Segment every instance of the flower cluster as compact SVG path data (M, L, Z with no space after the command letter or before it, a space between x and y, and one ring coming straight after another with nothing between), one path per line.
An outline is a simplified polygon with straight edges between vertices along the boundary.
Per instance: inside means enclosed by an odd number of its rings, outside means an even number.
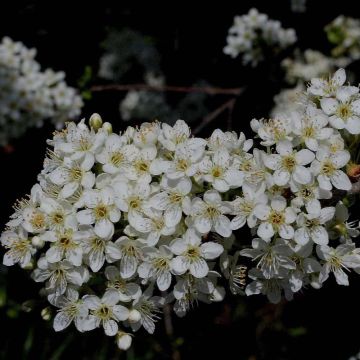
M124 133L116 134L96 113L90 118L90 128L82 120L79 124L69 123L64 131L55 134L42 171L28 198L20 201L1 238L2 245L7 249L3 262L9 266L19 263L22 268L33 269L32 278L43 285L48 301L59 309L54 319L55 331L63 330L72 322L81 333L103 326L106 335L116 337L119 348L127 349L132 338L125 328L135 331L142 327L152 334L162 306L171 302L176 315L184 316L194 303L221 301L225 294L225 282L233 293L264 294L273 302L278 302L283 292L288 299L305 286L320 288L332 272L338 284L348 285L346 270L360 271L360 252L351 239L359 234L357 225L348 221L348 210L338 197L353 187L344 169L350 158L343 136L347 131L351 134L358 133L358 88L345 85L345 72L341 69L329 80L314 79L308 89L308 103L296 115L268 120L252 120L251 125L259 142L259 148L253 148L254 140L245 138L244 133L226 132L216 129L208 139L192 137L188 124L179 119L174 126L156 122L143 124L138 128L128 127ZM251 230L245 237L241 230L245 225ZM243 261L250 261L253 266L248 272Z
M50 69L41 72L40 64L35 60L36 50L26 48L22 43L13 41L9 38L5 36L0 44L0 145L6 145L10 139L20 137L28 128L36 126L42 126L44 120L50 119L58 128L63 126L64 122L77 117L80 113L82 105L82 100L76 93L75 89L68 87L64 81L65 74L62 72L55 72Z
M306 82L310 81L313 78L322 77L329 73L334 69L335 65L335 60L332 58L326 56L320 52L314 50L308 49L301 54L299 53L296 54L295 59L287 58L282 61L282 66L286 72L286 79L288 83L293 84L299 82L299 81Z
M349 57L353 61L360 59L360 47L359 43L360 39L360 20L349 17L345 17L344 15L341 15L336 18L329 24L324 28L327 34L328 40L336 46L332 50L332 55L336 57L343 56Z
M267 15L259 13L257 9L253 8L245 15L235 17L233 26L229 29L229 33L227 39L227 44L224 49L224 53L234 58L240 55L242 56L242 61L244 65L250 64L254 67L260 62L264 60L264 51L277 51L285 49L295 43L297 38L294 29L284 29L279 21L269 19Z

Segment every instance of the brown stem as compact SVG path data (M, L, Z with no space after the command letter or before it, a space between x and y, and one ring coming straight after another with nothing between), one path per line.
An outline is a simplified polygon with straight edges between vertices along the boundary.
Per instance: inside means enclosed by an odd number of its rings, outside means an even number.
M194 86L190 87L176 86L166 85L160 86L156 86L145 84L137 83L139 84L118 84L98 85L92 86L90 90L93 92L112 91L118 91L123 92L133 90L140 90L160 92L169 92L192 93L205 93L211 95L229 95L238 96L242 94L243 90L242 88L229 88L209 87L211 86L203 87Z
M233 110L236 102L236 98L232 98L224 103L204 118L203 121L191 132L195 135L202 131L204 127L205 127L218 117L220 114L227 110L229 111L228 125L229 131L231 127L231 119Z

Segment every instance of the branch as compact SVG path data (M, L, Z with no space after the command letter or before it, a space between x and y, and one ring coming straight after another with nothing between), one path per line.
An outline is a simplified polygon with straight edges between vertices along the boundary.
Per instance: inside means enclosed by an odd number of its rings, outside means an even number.
M231 116L236 102L236 98L232 98L213 111L213 112L206 116L203 120L192 132L194 135L197 134L202 131L202 129L212 122L214 120L222 113L227 110L229 111L228 127L232 126L231 125Z
M115 91L124 92L132 90L139 90L161 92L169 92L192 93L205 93L211 95L228 95L239 96L243 93L243 88L229 88L209 87L211 86L203 87L194 86L192 87L187 87L166 85L162 86L156 86L144 84L111 84L107 85L96 85L91 87L90 90L93 92L111 91Z

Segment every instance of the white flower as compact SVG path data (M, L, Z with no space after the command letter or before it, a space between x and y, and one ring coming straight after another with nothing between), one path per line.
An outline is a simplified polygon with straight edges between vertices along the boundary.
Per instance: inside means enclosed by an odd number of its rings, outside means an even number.
M146 242L148 246L152 246L156 245L159 240L162 236L166 236L171 235L175 232L176 228L175 226L167 226L164 219L164 215L162 211L153 209L147 210L144 214L136 213L133 214L134 219L133 222L133 227L144 237Z
M183 213L188 214L190 210L191 201L190 200L190 192L192 187L192 183L190 179L186 177L174 180L168 179L165 175L161 181L160 187L164 190L152 196L149 200L148 205L154 209L164 211L164 219L166 226L171 227L175 226L180 222Z
M83 300L79 300L79 293L74 290L70 291L67 291L65 295L62 295L56 299L55 305L60 308L57 313L54 319L53 324L54 330L58 332L63 330L69 326L73 321L78 331L82 332L82 323L84 319L88 314L88 309Z
M265 120L264 119L260 120L253 119L250 123L252 130L257 133L262 140L260 144L264 146L271 146L280 142L280 141L287 140L292 141L291 131L292 133L292 120L286 117L284 118L280 118Z
M231 204L232 209L231 214L236 216L231 220L231 229L236 230L242 227L247 223L248 227L251 228L255 227L257 222L257 218L255 215L254 210L256 206L261 204L266 205L268 201L267 195L264 192L264 188L255 189L245 184L244 184L242 188L243 192L243 196L237 197Z
M338 151L335 153L330 153L329 148L322 146L324 147L320 147L316 154L316 160L312 161L311 168L312 173L316 176L320 187L325 190L331 190L333 186L338 189L347 191L351 189L351 183L348 177L341 169L350 161L350 155L346 150Z
M156 147L146 147L137 152L135 157L132 162L130 166L124 168L124 172L125 176L132 180L137 181L141 181L146 183L150 183L152 179L151 173L152 173L151 168L152 164L156 157L157 151Z
M86 225L95 224L94 231L98 236L104 238L111 237L114 232L114 224L120 220L120 211L114 206L114 194L111 188L107 187L98 191L94 190L89 190L84 194L83 199L87 209L79 211L76 215L80 225Z
M257 217L261 222L257 230L257 235L268 243L270 240L277 232L279 236L285 239L292 239L294 235L294 230L291 225L296 219L296 215L295 210L291 207L287 207L287 203L285 198L281 196L274 196L270 203L270 206L261 204L256 206L254 212Z
M331 126L337 129L345 129L351 134L360 134L360 99L356 98L352 98L359 93L359 89L356 87L345 86L338 89L336 93L336 99L332 98L325 98L321 99L321 107L326 114L329 115L329 122Z
M311 84L308 88L308 92L313 95L318 96L326 97L330 97L335 95L337 90L345 83L346 79L346 74L344 69L338 69L332 77L332 78L328 80L317 78L311 80Z
M133 282L127 282L127 280L121 277L120 271L118 267L112 266L108 266L105 270L105 275L108 280L107 285L107 289L111 289L117 291L119 295L119 301L124 302L128 302L137 299L141 294L141 290L139 285Z
M190 129L186 122L182 120L177 120L174 126L172 127L165 123L162 124L162 131L159 135L158 141L169 151L175 151L178 146L186 141L190 136Z
M74 234L74 238L76 241L80 241L83 249L83 253L86 255L85 259L88 264L93 272L98 272L103 266L106 260L110 263L121 258L121 254L117 246L110 240L111 236L106 238L102 238L96 235L93 229L89 228L91 229L80 231Z
M120 136L115 134L111 134L105 141L105 145L101 152L96 155L96 159L99 163L103 164L103 171L107 173L112 174L120 173L126 171L127 167L130 167L140 151L132 144L127 144L127 140L124 136Z
M102 146L105 139L105 133L101 130L96 133L93 129L90 130L84 123L84 119L76 125L73 123L68 123L67 130L62 142L55 142L54 147L54 151L63 153L65 157L70 157L71 160L78 161L83 161L91 167L95 164L95 155Z
M63 165L57 168L49 174L49 178L54 184L62 187L60 194L60 196L66 199L73 195L79 188L81 186L86 189L91 189L95 182L95 174L91 172L91 170L93 163L91 159L90 160L85 157L83 161L73 161L66 157L63 161Z
M315 243L319 245L327 245L329 238L328 233L325 228L324 225L334 217L335 211L335 207L326 207L321 209L319 203L314 201L308 203L306 207L308 213L300 213L297 218L297 225L298 227L294 235L294 239L298 244L305 245L311 240Z
M347 274L345 273L343 269L360 268L360 255L354 251L356 246L353 244L342 244L334 248L330 247L326 245L317 246L316 250L319 258L323 260L324 264L320 273L320 277L319 279L321 283L327 280L330 272L333 272L336 279L336 282L340 285L349 285L348 278Z
M114 336L118 331L118 324L117 322L126 320L129 315L129 310L125 307L121 305L116 305L119 301L119 296L117 292L113 290L106 291L101 299L94 295L86 295L82 298L85 304L90 310L90 314L84 322L83 327L84 331L88 331L98 327L101 325L104 329L106 336Z
M166 176L171 179L178 179L182 177L190 177L195 175L197 171L198 163L201 159L203 155L206 143L203 139L194 138L188 140L177 147L172 161L170 161L165 172Z
M304 114L294 113L298 115L297 119L293 121L294 125L293 132L300 137L301 141L303 141L308 149L316 152L319 146L319 142L329 139L333 132L331 128L326 127L328 120L327 116L318 109L311 105L306 107L306 113Z
M199 170L202 174L202 178L207 182L211 183L214 189L220 192L225 192L232 188L236 188L241 186L243 181L243 173L236 169L235 165L232 163L230 155L227 150L222 149L215 151L211 158L206 156L199 164Z
M75 266L79 266L82 264L82 260L83 250L79 241L75 240L73 236L74 231L71 229L67 229L63 231L50 231L46 232L40 236L41 239L47 241L52 242L51 247L47 251L45 255L47 261L51 263L55 263L65 259Z
M64 294L69 283L74 285L81 286L84 282L88 281L89 276L89 272L86 268L81 266L75 267L70 263L66 259L60 262L54 263L50 263L43 257L38 260L37 266L32 275L33 279L37 282L43 282L48 280L46 284L46 289L53 293L57 296Z
M224 237L229 237L231 234L230 220L224 214L231 213L231 207L221 199L220 194L214 190L209 190L204 193L203 200L197 197L192 200L191 209L191 215L194 222L194 226L201 234L205 234L211 231L215 232Z
M0 239L1 243L7 250L3 258L3 264L7 266L11 266L17 263L19 263L21 267L25 267L30 261L32 256L35 252L35 249L32 247L31 242L26 231L20 227L17 232L13 231L7 231L3 232Z
M133 305L132 311L137 314L132 321L129 321L131 327L133 331L138 330L142 325L148 333L153 334L155 329L155 323L159 318L158 313L160 312L159 307L164 305L164 298L157 297L152 295L152 290L150 286L138 299L134 300Z
M120 262L120 274L122 278L127 279L132 277L136 273L138 265L143 258L143 253L142 249L145 245L139 240L135 240L131 239L126 236L123 236L116 240L115 243L120 252L120 256L115 258L115 260L121 259Z
M149 184L147 182L141 181L134 183L123 181L116 181L113 185L115 200L115 204L119 209L127 214L130 225L134 226L139 214L145 210L147 204L146 200L149 198L151 191Z
M253 261L257 261L257 268L261 270L265 278L268 279L278 276L281 268L290 269L296 269L296 264L291 258L293 252L289 246L279 240L274 243L270 244L262 239L256 238L252 240L252 249L245 249L241 250L240 255L252 258Z
M219 244L214 242L201 243L201 237L193 230L189 228L182 238L174 240L170 245L171 250L176 256L172 261L172 268L176 274L183 274L188 271L196 278L203 278L208 274L209 268L206 260L211 260L220 256L223 251L223 247Z
M67 201L61 200L57 201L48 197L46 197L41 200L40 208L46 215L47 221L47 225L51 231L59 231L65 228L70 228L75 230L78 224L76 219L74 207Z
M297 152L293 150L292 144L288 141L283 141L277 145L277 150L279 154L264 154L264 162L267 167L274 170L273 177L274 183L279 186L284 186L292 180L301 184L308 184L311 180L311 173L309 169L303 166L312 162L315 157L314 153L307 149L303 149Z
M156 283L160 291L166 291L170 287L172 278L171 273L171 260L173 255L169 248L163 245L159 247L159 250L150 247L144 249L144 261L138 268L138 273L141 278L146 279L156 279Z

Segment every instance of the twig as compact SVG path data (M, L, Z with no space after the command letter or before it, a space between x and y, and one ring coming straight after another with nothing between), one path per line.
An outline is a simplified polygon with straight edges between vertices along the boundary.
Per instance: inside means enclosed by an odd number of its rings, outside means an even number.
M107 85L98 85L92 86L90 90L93 92L112 91L118 91L123 92L133 90L140 90L160 92L169 92L192 93L205 93L211 95L225 95L240 96L244 90L241 88L229 88L209 87L211 86L203 87L195 86L191 87L175 86L168 85L160 86L156 86L145 84L109 84Z
M202 131L202 129L212 122L214 120L222 113L227 110L229 111L229 118L231 119L231 116L236 102L236 98L232 98L224 103L219 107L213 111L213 112L206 116L200 124L194 129L193 134L197 134ZM228 127L231 126L231 120L229 120L228 118Z

